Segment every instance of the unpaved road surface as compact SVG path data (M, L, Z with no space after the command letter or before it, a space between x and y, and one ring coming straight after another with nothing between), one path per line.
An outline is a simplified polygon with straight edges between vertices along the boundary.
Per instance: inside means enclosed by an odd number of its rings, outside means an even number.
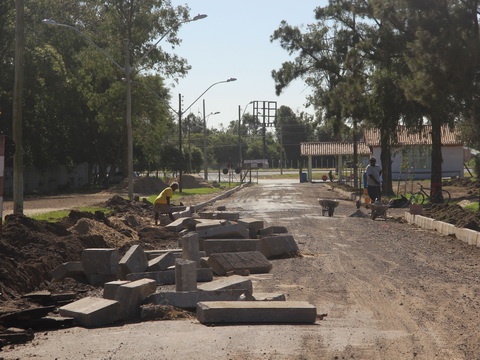
M480 359L480 248L467 245L451 237L446 237L408 225L397 218L403 210L391 211L389 220L371 220L366 209L357 210L351 201L342 201L332 217L322 216L317 198L340 198L323 184L272 182L245 188L214 205L227 205L227 210L240 212L241 216L263 219L266 225L285 225L298 243L303 257L275 260L270 274L252 276L255 291L284 292L289 300L307 301L317 306L317 313L326 315L314 325L248 325L204 326L194 319L169 321L153 321L94 329L74 328L37 334L33 342L4 349L0 354L0 359L230 359L387 359L395 360L414 359Z

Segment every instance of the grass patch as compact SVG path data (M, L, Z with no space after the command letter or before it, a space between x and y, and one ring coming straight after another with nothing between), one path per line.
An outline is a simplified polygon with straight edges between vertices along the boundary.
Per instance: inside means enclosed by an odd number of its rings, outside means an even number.
M58 222L63 218L68 217L69 213L70 213L71 209L67 209L65 210L61 210L43 213L30 216L33 220L41 220L51 222ZM74 209L81 212L88 212L93 214L97 211L103 211L107 217L112 211L111 209L100 207L83 207L85 208Z
M479 203L477 202L475 203L473 203L468 205L464 207L464 209L472 212L478 212L479 210Z

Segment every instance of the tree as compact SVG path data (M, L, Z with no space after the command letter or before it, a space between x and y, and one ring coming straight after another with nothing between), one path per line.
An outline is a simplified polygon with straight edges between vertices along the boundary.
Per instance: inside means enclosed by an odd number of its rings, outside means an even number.
M444 200L433 195L441 193L442 181L441 126L446 125L453 126L455 121L464 109L466 95L465 90L471 89L471 81L475 64L472 60L471 49L468 45L473 37L478 39L478 34L474 34L472 24L464 20L471 17L472 8L461 2L453 0L438 1L434 0L414 1L397 1L394 5L396 9L394 17L388 16L391 23L395 25L397 30L403 33L407 40L406 50L403 55L410 72L409 76L402 79L401 85L407 99L416 101L425 109L425 115L432 127L432 167L431 176L432 200L439 201Z

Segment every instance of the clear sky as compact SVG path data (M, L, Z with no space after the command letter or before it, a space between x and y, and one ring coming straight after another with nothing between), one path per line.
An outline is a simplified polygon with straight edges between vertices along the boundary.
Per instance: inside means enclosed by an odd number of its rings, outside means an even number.
M297 80L286 89L281 96L276 96L274 80L271 76L271 71L280 69L282 63L293 59L277 42L271 43L269 38L279 26L282 20L286 20L290 25L301 26L315 22L314 11L317 6L326 6L329 0L243 0L239 1L227 0L171 0L173 6L186 5L190 8L192 17L198 14L207 14L208 18L184 24L177 35L182 39L182 44L171 51L187 59L193 69L175 85L173 81L168 82L172 97L171 107L178 108L179 93L184 97L184 110L212 84L233 77L238 81L215 85L197 101L185 115L191 112L197 115L202 115L204 98L206 106L206 114L219 111L219 115L213 115L208 118L208 128L222 126L227 127L231 120L238 120L239 106L242 112L253 113L252 105L247 105L251 101L277 101L277 108L283 105L288 106L295 112L305 111L313 114L313 109L304 107L306 95L311 92L301 80Z

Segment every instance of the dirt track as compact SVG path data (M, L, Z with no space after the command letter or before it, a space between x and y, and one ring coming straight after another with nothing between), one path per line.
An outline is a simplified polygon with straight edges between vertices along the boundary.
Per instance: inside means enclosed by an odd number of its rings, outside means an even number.
M304 184L279 182L248 187L215 205L227 205L228 210L241 212L242 217L262 218L268 225L285 225L299 244L303 257L273 261L271 274L252 276L255 291L284 292L289 300L304 300L316 305L318 314L327 314L314 325L255 325L206 327L193 320L147 322L99 329L75 328L39 334L33 342L0 351L0 359L86 359L360 359L480 359L480 284L478 278L480 270L480 248L467 245L453 238L440 236L436 233L421 230L393 218L371 221L365 209L357 210L352 202L342 200L333 217L322 217L317 198L339 198L323 184ZM391 215L399 216L403 210L394 210Z

